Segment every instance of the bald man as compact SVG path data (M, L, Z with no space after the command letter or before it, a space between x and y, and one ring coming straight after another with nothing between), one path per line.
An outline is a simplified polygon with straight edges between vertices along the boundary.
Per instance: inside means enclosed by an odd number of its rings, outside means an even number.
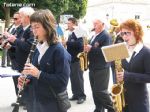
M109 67L110 67L109 63L106 63L103 55L101 49L101 47L109 45L111 42L111 38L109 34L105 30L105 26L104 22L103 22L99 19L95 19L93 22L93 23L95 34L91 39L90 44L85 46L84 49L84 50L88 52L89 62L89 77L92 90L94 102L95 104L95 108L94 112L104 112L104 109L108 109L108 112L114 112L113 106L112 102L108 93L108 86L110 73L109 72Z

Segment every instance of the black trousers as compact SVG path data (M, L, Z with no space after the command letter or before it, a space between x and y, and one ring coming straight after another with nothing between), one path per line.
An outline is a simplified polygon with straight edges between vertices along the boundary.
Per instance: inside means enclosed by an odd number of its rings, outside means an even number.
M83 72L80 67L80 63L78 62L73 62L75 63L71 63L71 74L70 75L71 85L73 96L78 99L79 98L85 98L86 96L84 93L84 85Z
M107 111L109 112L114 112L113 105L113 104L110 98L108 91L107 92L109 80L110 73L109 75L109 68L105 68L107 69L97 70L90 70L89 75L90 82L93 95L93 99L95 104L95 112L104 112L104 108L109 110Z
M16 95L18 95L18 92L19 90L17 86L18 84L18 77L20 76L14 76L13 79L14 84L15 88ZM17 62L13 59L11 59L12 66L10 67L14 70L17 70L17 66L18 66Z
M6 66L6 62L7 62L7 66L10 66L10 61L11 63L10 58L8 54L8 50L6 49L2 49L2 59L1 66Z
M15 88L16 95L18 95L19 88L18 87L18 80L19 76L13 76L13 80ZM17 62L13 59L11 59L12 66L10 67L14 70L18 70L16 71L21 72L18 68L18 66ZM24 105L25 105L25 101L26 97L24 97L24 94L23 94L20 100L20 103ZM23 93L24 93L24 92L23 91Z

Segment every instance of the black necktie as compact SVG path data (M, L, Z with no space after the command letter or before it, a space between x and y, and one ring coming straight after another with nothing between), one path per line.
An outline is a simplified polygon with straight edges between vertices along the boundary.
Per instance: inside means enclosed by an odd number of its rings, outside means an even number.
M92 38L90 39L90 43L91 45L94 40L93 38L95 37L93 35Z
M131 60L135 57L136 52L135 51L132 53Z

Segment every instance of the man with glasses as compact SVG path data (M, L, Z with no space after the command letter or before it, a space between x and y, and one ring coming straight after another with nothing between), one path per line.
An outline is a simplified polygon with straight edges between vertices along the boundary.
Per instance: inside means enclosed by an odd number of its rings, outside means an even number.
M33 33L31 29L30 22L30 17L34 12L34 10L30 7L23 7L19 9L20 21L21 21L22 29L21 34L19 35L7 35L7 34L5 35L9 37L8 38L9 43L10 43L15 46L15 59L14 57L15 64L14 69L20 72L22 72L23 69L29 53L30 52L30 48L32 44L34 38ZM25 95L24 93L22 101L24 101L19 104L24 103L22 104L26 103L26 99L27 100ZM13 18L16 20L19 18L15 17Z
M23 29L21 23L21 18L19 14L19 12L15 12L17 13L14 13L13 18L14 22L13 23L8 30L8 34L9 33L16 36L17 38L21 36L23 31ZM7 43L7 46L6 44L5 49L9 50L8 51L7 53L10 58L11 63L11 67L13 70L17 70L16 69L17 64L15 60L16 60L15 57L15 52L16 48L15 44L11 43ZM13 79L15 88L16 96L18 93L18 86L17 88L18 80L18 76L14 76ZM12 106L16 105L14 104L16 103L12 103Z
M4 29L7 31L5 32L8 32L13 35L16 34L16 29L20 24L19 14L17 11L15 14L14 12L13 19L13 24L7 29L8 28ZM12 65L10 63L10 57L8 51L7 53L8 49L9 47L10 49L10 44L8 44L4 47L6 48L3 48L2 52L3 50L2 61L1 66L4 67L6 67L6 59L7 61L7 66L8 66Z
M2 67L6 67L5 62L7 57L7 66L13 65L12 66L13 69L14 65L12 61L13 61L14 55L14 46L9 43L8 43L4 46L3 50L2 61ZM18 36L16 35L20 36L22 29L20 18L20 16L18 12L15 12L13 16L13 23L7 30L4 34L9 33L13 35ZM10 63L11 61L11 65Z

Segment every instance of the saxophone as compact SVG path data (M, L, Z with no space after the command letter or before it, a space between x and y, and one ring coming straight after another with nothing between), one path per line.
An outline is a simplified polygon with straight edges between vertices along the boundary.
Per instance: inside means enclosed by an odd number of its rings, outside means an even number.
M113 103L114 108L116 112L122 112L124 107L125 107L125 103L124 92L124 87L123 86L124 82L120 82L118 83L113 85L111 92ZM115 60L115 66L116 74L118 72L122 72L123 70L121 62L121 60Z
M86 51L82 52L80 52L77 56L80 60L80 66L82 71L86 71L88 68L88 56L86 55L88 55ZM85 45L89 44L88 43L87 37L83 37L83 44Z
M123 86L124 82L119 82L116 84L114 84L111 90L111 92L113 103L114 108L116 112L122 112L124 107L125 107L125 103L124 92L124 88ZM109 31L110 35L111 34L113 42L115 42L116 36L115 37L114 33L119 24L117 20L118 19L113 19L110 21L110 25L112 26L110 30ZM123 70L122 66L121 59L117 60L114 61L115 65L115 69L116 73L118 72L122 72Z

